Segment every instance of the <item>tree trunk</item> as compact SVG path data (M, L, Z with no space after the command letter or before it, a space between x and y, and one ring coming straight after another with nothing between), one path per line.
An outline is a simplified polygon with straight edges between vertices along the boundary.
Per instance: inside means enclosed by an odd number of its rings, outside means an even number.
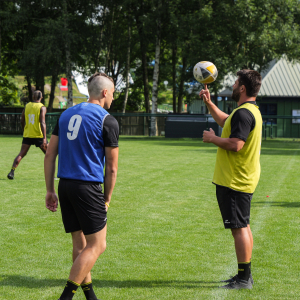
M112 12L112 17L109 36L109 41L107 49L106 62L106 67L105 65L106 72L108 72L110 68L110 53L112 41L112 34L114 18L114 7L113 5Z
M51 89L49 101L47 110L48 112L52 112L53 108L53 104L55 96L55 89L58 77L57 79L57 70L56 72L57 68L55 67L54 67L52 72L51 85Z
M43 98L41 102L43 104L45 103L44 86L45 83L44 78L44 70L40 68L41 69L38 69L35 76L36 90L40 90L42 92L42 96Z
M72 84L72 76L71 69L70 52L68 46L69 45L65 45L67 46L66 53L66 76L68 80L68 93L67 108L72 107L73 105L73 101Z
M0 18L0 75L1 73L2 66L1 53L1 16Z
M178 113L182 113L182 109L183 95L183 90L184 84L186 73L187 64L187 60L186 56L184 56L182 61L183 63L181 76L180 81L178 97Z
M150 113L150 103L149 88L148 71L147 58L147 54L146 52L144 42L142 46L141 44L142 58L142 63L143 75L143 79L144 93L145 105L146 113Z
M67 5L66 0L64 0L63 3L63 12L64 22L65 38L65 42L66 62L66 76L68 80L68 95L67 106L68 108L73 106L73 102L72 85L72 78L71 67L70 48L69 40L68 27L68 18Z
M32 100L32 89L31 82L29 76L26 76L27 83L28 95L28 101L31 102Z
M128 20L128 40L127 53L126 70L126 85L125 96L123 105L123 109L122 112L125 113L126 109L127 102L128 98L129 88L129 83L130 65L130 54L131 36L131 27L130 20Z
M96 57L95 68L95 73L98 72L99 66L99 60L102 48L102 41L103 31L103 27L101 28L100 37L100 44L99 51Z
M160 56L161 36L161 18L162 17L158 16L157 25L156 48L155 46L155 63L153 75L153 79L152 98L152 114L156 114L157 112L157 101L158 91L159 71ZM157 118L155 117L151 117L151 136L156 136L157 134ZM161 0L159 0L157 9L160 15L161 7Z
M98 72L99 66L99 61L102 49L103 29L104 31L104 21L106 14L106 8L104 5L103 9L103 13L102 20L103 20L101 25L100 38L98 54L96 55L95 68L95 73Z
M177 50L177 46L174 42L172 49L172 75L173 93L173 113L176 113L176 62Z
M45 104L45 95L44 91L45 81L44 74L44 70L42 70L42 75L40 79L41 81L41 85L40 89L42 93L43 97L43 99L41 101L42 104Z
M150 107L149 90L148 71L147 58L147 54L145 42L145 38L143 32L143 25L141 21L140 22L139 17L137 14L135 17L137 25L139 35L140 43L141 55L142 65L143 83L144 89L144 93L145 105L146 113L150 113Z

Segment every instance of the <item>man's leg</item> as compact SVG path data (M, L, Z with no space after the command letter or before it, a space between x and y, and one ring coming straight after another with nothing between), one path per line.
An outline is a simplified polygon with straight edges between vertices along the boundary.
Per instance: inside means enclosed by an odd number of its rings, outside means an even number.
M248 227L231 229L233 237L234 237L236 254L237 255L238 267L238 275L239 279L240 279L248 281L250 277L251 260L252 254L253 241L252 234L250 228L251 227L246 226Z
M251 252L252 254L253 246L253 237L252 232L250 228L250 227L249 223L247 226L248 232L250 238L251 244Z
M71 269L69 279L77 283L82 283L91 270L99 256L105 251L106 247L106 238L107 224L102 230L94 234L87 235L85 236L87 244L83 251L79 254L75 260Z
M244 228L233 228L231 229L233 237L234 237L235 244L235 248L238 262L246 262L250 261L252 254L252 250L253 240L251 239L252 235L250 236L249 232L251 232L250 228L246 227Z
M78 231L70 233L72 234L73 252L73 263L81 252L83 251L86 246L86 240L84 235L82 231ZM88 274L82 283L86 283L91 281L91 275L89 272Z
M251 254L253 250L253 237L252 232L250 228L250 227L249 223L247 226L250 239L251 243ZM251 263L250 265L250 278L253 285L253 278L251 272ZM250 263L252 259L252 254L250 260Z
M66 287L59 300L67 300L72 299L79 285L82 284L88 283L91 281L91 277L90 272L96 261L101 254L105 251L106 245L106 235L107 225L102 230L94 234L83 236L80 231L72 233L73 243L73 259L74 261ZM81 247L85 244L83 238L85 238L86 244L84 248Z
M21 161L24 156L26 155L31 145L23 144L22 144L20 152L15 159L12 166L10 173L7 175L8 179L14 179L14 172L17 167Z
M87 244L86 239L82 231L80 230L81 231L72 232L73 252L73 262L75 261L79 254L83 251ZM97 300L97 298L94 292L92 282L91 275L90 271L81 284L81 286L87 300L93 300L93 299Z

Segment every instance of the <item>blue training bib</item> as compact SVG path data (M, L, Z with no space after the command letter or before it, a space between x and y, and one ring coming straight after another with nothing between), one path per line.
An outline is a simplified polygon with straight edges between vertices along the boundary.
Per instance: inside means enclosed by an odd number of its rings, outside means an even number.
M98 182L104 182L104 177L103 173L105 161L105 153L103 135L103 123L106 117L109 113L99 105L90 103L82 103L70 108L63 112L59 120L59 140L58 153L59 157L58 164L58 172L57 177L61 178L87 181Z

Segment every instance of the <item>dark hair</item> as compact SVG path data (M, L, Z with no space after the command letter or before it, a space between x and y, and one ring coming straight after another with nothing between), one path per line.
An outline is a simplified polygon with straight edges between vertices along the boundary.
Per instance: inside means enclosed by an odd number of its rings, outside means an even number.
M33 101L37 101L41 99L42 96L42 92L38 90L36 90L33 94Z
M239 86L244 85L246 89L246 95L249 97L257 97L258 94L262 83L262 78L260 74L257 71L244 69L237 72L237 76L239 77L238 82L239 80Z
M88 80L89 84L95 77L100 76L102 76L108 78L114 85L114 82L112 78L103 72L99 73L101 72L97 72L93 74Z

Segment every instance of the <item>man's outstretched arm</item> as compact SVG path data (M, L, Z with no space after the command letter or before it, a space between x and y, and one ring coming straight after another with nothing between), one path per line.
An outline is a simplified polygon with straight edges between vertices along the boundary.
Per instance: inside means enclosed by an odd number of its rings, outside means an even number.
M52 135L49 143L47 151L45 155L44 164L44 170L46 185L47 192L45 201L46 203L46 208L54 212L57 210L58 203L58 199L55 190L54 182L56 158L58 154L58 145L59 137L55 135Z
M224 127L224 124L229 115L220 110L211 100L210 93L207 87L207 85L205 85L205 89L200 91L199 96L202 97L203 100L212 116L219 126Z

